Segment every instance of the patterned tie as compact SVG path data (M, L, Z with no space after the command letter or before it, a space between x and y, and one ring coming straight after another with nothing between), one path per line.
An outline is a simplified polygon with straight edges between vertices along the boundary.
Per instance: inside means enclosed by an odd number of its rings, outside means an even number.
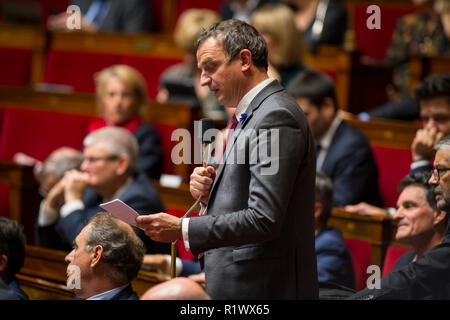
M238 121L235 115L234 114L230 122L230 124L228 130L227 137L225 141L225 144L223 149L223 153L225 153L226 146L228 142L231 137L232 134L238 123Z

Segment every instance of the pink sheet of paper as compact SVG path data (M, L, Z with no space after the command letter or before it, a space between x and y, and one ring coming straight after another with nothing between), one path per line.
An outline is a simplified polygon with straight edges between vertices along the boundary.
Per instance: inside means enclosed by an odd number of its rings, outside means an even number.
M119 199L116 199L106 203L100 204L100 207L110 213L115 217L133 226L137 227L136 222L135 220L138 215L138 213L133 209Z

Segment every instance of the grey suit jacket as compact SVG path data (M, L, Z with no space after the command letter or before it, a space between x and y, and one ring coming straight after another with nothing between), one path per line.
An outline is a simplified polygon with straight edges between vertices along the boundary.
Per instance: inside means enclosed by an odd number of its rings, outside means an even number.
M247 118L237 126L227 145L223 163L219 167L209 198L206 216L191 218L189 222L189 240L191 251L195 254L205 252L206 291L214 299L294 299L299 298L312 299L318 296L316 261L314 243L314 223L315 151L314 142L304 114L296 103L275 80L267 86L256 96L247 109ZM275 143L270 151L274 154L277 147L279 156L263 157L257 161L253 161L258 154L258 150L255 136L251 135L252 130L260 133L263 129L278 131L279 142L272 134ZM274 174L263 174L277 168L278 163L278 168ZM259 134L259 140L263 138L264 134ZM242 161L242 156L246 156L246 161Z

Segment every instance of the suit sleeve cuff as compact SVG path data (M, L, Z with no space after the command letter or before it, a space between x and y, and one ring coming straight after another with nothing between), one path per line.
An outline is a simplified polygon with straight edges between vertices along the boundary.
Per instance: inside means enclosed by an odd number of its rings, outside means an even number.
M60 212L61 216L61 218L64 218L71 214L73 212L77 210L83 210L85 207L83 202L81 201L83 200L74 200L64 204L61 208Z
M182 232L183 240L185 247L187 251L190 251L189 240L189 236L188 232L189 222L190 219L188 218L184 218L182 221Z
M38 219L38 226L41 227L45 227L53 224L58 220L59 216L59 215L56 209L46 207L46 202L44 198L41 203L40 205Z

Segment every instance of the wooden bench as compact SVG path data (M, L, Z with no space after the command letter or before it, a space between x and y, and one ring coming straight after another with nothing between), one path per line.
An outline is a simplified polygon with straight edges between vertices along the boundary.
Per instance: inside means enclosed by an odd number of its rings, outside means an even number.
M21 166L8 162L0 161L0 193L3 197L1 205L6 207L0 208L0 212L4 210L3 215L22 224L24 228L24 232L28 243L34 244L34 228L41 198L38 192L38 186L31 167Z
M25 275L20 273L15 275L16 276L22 289L28 296L30 300L73 300L75 296L72 290L69 290L65 285L53 282L41 278Z
M417 122L413 122L377 119L372 119L368 121L361 121L356 118L354 119L345 119L345 122L359 130L367 138L371 145L375 145L389 147L405 149L409 149L417 131L422 126Z

